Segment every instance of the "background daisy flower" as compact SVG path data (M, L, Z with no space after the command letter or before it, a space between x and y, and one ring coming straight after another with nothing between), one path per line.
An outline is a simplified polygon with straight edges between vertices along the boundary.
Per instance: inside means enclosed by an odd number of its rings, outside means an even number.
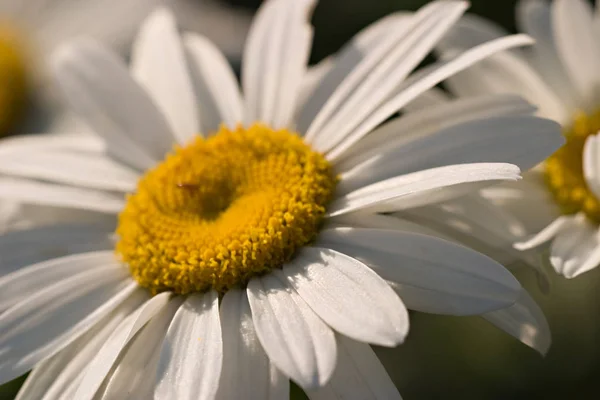
M597 266L600 262L600 245L598 227L600 205L598 198L597 135L600 128L600 100L598 87L600 82L600 52L598 27L600 23L598 15L587 1L579 0L556 0L551 2L529 0L518 3L517 19L522 30L536 39L536 45L526 50L501 53L447 81L448 87L459 96L469 96L486 93L518 93L539 107L539 114L562 123L566 144L549 158L536 172L526 177L527 184L507 189L488 190L485 195L499 205L506 205L533 230L540 232L529 240L522 240L516 247L521 250L529 250L551 241L549 260L556 271L567 278L573 278ZM441 53L450 57L454 51L463 51L480 42L503 34L502 30L485 20L469 15L456 25L456 29L438 44Z
M156 10L144 23L133 47L131 69L99 43L83 39L62 48L54 57L54 71L71 107L98 136L42 136L25 146L17 139L0 146L7 154L0 194L14 200L119 216L115 246L102 225L57 226L0 235L0 246L11 246L11 256L0 282L0 327L0 381L6 381L34 368L22 389L22 398L122 398L125 394L140 398L284 398L289 394L289 378L299 384L311 398L399 398L399 394L368 344L392 347L404 342L409 326L407 307L426 312L456 315L496 314L497 321L512 316L504 311L524 296L518 281L499 263L464 246L401 227L391 213L449 200L496 182L519 179L519 165L535 165L552 151L513 152L521 138L511 133L516 120L543 135L546 141L560 144L558 125L526 113L494 112L484 118L460 120L448 134L441 119L427 129L406 117L386 121L415 98L453 74L497 52L532 42L524 34L497 39L410 75L468 6L462 1L435 1L410 17L395 14L365 29L330 61L331 68L305 72L313 32L308 22L314 1L268 0L260 9L249 32L242 65L242 92L222 54L202 36L178 33L173 16L165 9ZM43 254L48 248L72 255L55 258ZM17 242L37 243L26 251ZM475 131L486 134L478 141L471 140ZM497 137L513 145L497 146Z

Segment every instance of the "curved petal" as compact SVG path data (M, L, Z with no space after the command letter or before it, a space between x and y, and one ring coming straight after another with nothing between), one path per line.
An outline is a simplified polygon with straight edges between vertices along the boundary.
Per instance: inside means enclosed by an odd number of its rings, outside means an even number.
M199 101L203 132L207 134L218 129L221 123L225 123L230 129L234 129L238 124L243 122L243 101L235 75L222 53L207 38L193 34L185 34L183 40L184 45L191 67L191 74Z
M366 154L359 157L365 159L359 165L342 173L342 181L337 191L344 193L386 179L412 172L449 165L482 162L504 162L516 165L522 170L527 170L537 165L555 152L565 142L560 127L556 122L529 116L516 116L514 117L491 117L483 119L473 120L448 127L430 135L402 141L396 145L393 142L372 152L370 157Z
M6 177L0 177L0 190L2 198L38 205L71 208L110 214L115 214L120 212L123 208L125 204L124 196L97 190L45 183L32 180Z
M523 289L516 303L510 307L485 314L483 318L540 353L545 356L551 344L551 334L549 325L541 309L526 291Z
M337 367L331 380L325 387L307 393L311 400L348 399L401 400L400 394L383 366L371 348L367 345L338 334L337 341L339 350L338 355Z
M583 152L583 172L588 187L594 194L598 198L600 198L600 138L596 135L590 135L586 140Z
M108 50L96 42L82 39L63 46L53 57L52 64L56 78L71 107L95 132L106 140L109 153L120 161L141 170L145 170L155 165L157 161L162 160L173 144L174 138L165 118L141 86L133 79L124 63Z
M346 135L342 141L327 154L328 160L335 160L375 128L411 101L449 77L496 53L515 47L531 44L533 40L525 35L512 35L488 42L464 52L452 59L434 64L421 71L415 78L406 81L393 97L387 100L353 130Z
M258 339L253 323L250 307L246 293L238 289L232 289L226 293L222 300L220 309L223 337L223 364L217 397L223 399L271 399L275 384L271 379L271 364Z
M402 302L385 281L361 262L331 249L307 247L301 250L294 260L283 268L282 273L287 281L300 295L319 317L335 330L356 340L390 347L402 343L408 331L408 314Z
M322 386L329 380L335 366L336 352L334 334L324 322L319 319L297 293L286 285L280 278L271 273L263 277L253 279L248 283L247 293L256 332L262 346L274 365L305 389Z
M380 212L396 211L439 202L451 199L480 188L484 185L489 185L501 180L518 180L520 169L512 164L492 163L480 163L445 166L416 172L384 180L359 189L349 193L335 200L328 208L328 218L364 209Z
M178 142L185 145L200 131L200 123L197 111L198 105L195 98L183 48L181 42L174 17L168 9L160 7L151 14L142 25L132 48L131 70L133 75L146 90L154 102L161 110Z
M29 148L28 152L0 157L0 173L8 175L42 180L81 187L111 191L131 192L135 190L139 174L135 171L103 155L99 155L61 151L33 151Z
M594 34L593 25L593 11L591 5L583 0L554 0L552 4L552 18L556 43L560 57L571 79L578 90L580 96L588 107L595 105L598 99L597 91L600 84L600 77L598 73L600 66L600 50L597 45L597 40Z
M312 39L312 29L308 23L315 0L284 1L278 0L269 0L259 9L249 33L244 53L242 69L242 80L246 102L246 123L252 123L258 121L266 123L277 128L283 127L289 123L289 118L295 110L295 105L310 50L310 43Z
M170 298L168 304L161 309L132 340L131 344L127 346L123 355L116 363L98 391L96 397L103 400L114 399L151 399L156 381L156 375L160 354L159 350L171 321L182 302L181 297Z
M136 284L130 281L121 265L112 264L104 267L81 273L50 286L31 297L15 305L0 315L0 353L3 354L0 364L0 382L3 383L20 375L29 370L40 361L55 354L87 331L98 321L109 313L129 296L136 289Z
M69 397L65 394L77 388L88 366L106 341L122 320L149 298L144 289L138 289L110 314L100 321L88 332L55 355L37 364L28 376L19 393L16 400L36 399L53 400Z
M213 290L205 294L191 294L184 302L177 312L168 330L161 349L154 398L158 400L180 399L182 400L213 399L217 391L221 372L223 355L221 329L219 314L218 294Z
M339 228L322 231L318 239L318 244L338 251L360 260L370 267L382 278L395 283L394 287L408 307L419 311L441 314L460 315L471 315L484 313L510 306L517 300L521 290L521 286L508 270L493 260L471 249L437 238L416 233L391 230L352 228Z
M134 312L121 322L104 344L92 361L91 361L73 398L84 400L89 400L93 399L99 388L124 348L143 327L149 321L167 305L171 294L165 292L153 297L147 301Z

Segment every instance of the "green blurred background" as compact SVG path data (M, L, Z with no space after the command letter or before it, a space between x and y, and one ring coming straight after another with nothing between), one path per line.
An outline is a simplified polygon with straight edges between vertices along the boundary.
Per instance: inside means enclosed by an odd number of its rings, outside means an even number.
M577 279L568 281L551 274L551 295L545 295L538 291L533 274L524 269L516 274L545 311L553 333L553 346L545 358L477 317L449 317L412 313L411 318L411 330L407 342L396 349L376 349L405 399L535 399L597 399L600 379L600 284L600 268ZM315 62L335 51L354 34L366 25L391 12L399 10L413 10L427 2L422 0L321 0L314 13L315 39L311 61ZM515 0L472 0L471 12L487 17L511 31L515 31L514 16ZM0 400L12 399L23 380L19 379L0 388ZM260 4L261 0L219 0L234 6L253 10ZM303 398L301 391L294 389L294 398Z

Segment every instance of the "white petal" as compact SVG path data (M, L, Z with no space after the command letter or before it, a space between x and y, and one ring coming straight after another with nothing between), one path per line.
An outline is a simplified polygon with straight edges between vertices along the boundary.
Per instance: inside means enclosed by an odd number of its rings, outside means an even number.
M111 191L134 192L139 176L137 172L102 155L98 155L63 151L30 151L24 153L0 157L0 173L22 177L43 180L70 185Z
M143 326L165 307L169 303L170 293L165 292L153 297L141 306L132 314L122 321L107 340L89 365L78 388L74 398L84 400L89 400L93 399L100 386L121 353L125 347Z
M217 398L222 399L268 399L273 386L271 380L271 364L259 341L254 328L250 307L246 293L238 289L234 289L227 292L222 300L220 311L223 336L223 365Z
M161 7L154 11L146 20L141 27L132 49L131 71L133 75L146 90L154 102L161 110L178 142L185 145L200 131L200 123L197 111L198 105L194 96L192 84L188 70L184 53L174 17L168 9Z
M55 75L72 109L77 112L94 131L106 140L110 154L122 162L142 170L146 170L162 159L172 146L174 138L164 117L140 85L133 79L124 63L108 50L95 42L88 40L79 40L63 46L54 56L52 61Z
M54 284L69 278L77 274L105 268L107 265L118 264L113 251L101 251L97 252L78 254L49 260L38 263L16 271L0 278L0 310L4 310L22 300L33 296L47 287ZM53 231L45 230L41 232L48 234ZM1 237L2 239L9 239L11 235L7 235L9 238ZM32 239L36 236L28 236ZM7 240L9 246L11 242Z
M307 247L301 250L294 260L282 270L287 280L320 318L337 331L356 340L390 347L402 343L408 331L408 314L402 302L385 281L361 262L331 249Z
M600 234L597 226L588 221L584 215L580 214L571 220L571 223L567 225L559 231L554 240L551 247L550 261L556 272L570 279L575 277L596 267L600 264Z
M346 152L340 159L336 160L336 168L342 171L348 170L368 160L373 156L383 151L389 147L395 147L413 140L426 137L446 128L469 121L494 117L532 115L537 109L519 96L511 95L483 95L473 97L461 98L428 107L408 114L385 123L376 129Z
M33 296L17 304L0 315L0 352L2 359L0 366L0 382L5 382L29 370L38 362L56 353L83 334L99 320L115 308L137 287L126 278L126 272L122 266L114 264L101 269L96 269L79 274L43 289Z
M554 91L559 94L562 101L568 108L568 112L574 112L576 108L576 95L571 81L566 72L558 53L556 46L551 17L551 8L549 3L544 0L522 0L517 3L516 15L517 25L520 29L519 30L529 35L535 39L535 45L528 49L531 54L529 61Z
M358 50L358 54L354 54L347 67L343 78L324 104L320 107L318 112L308 127L305 138L310 143L321 134L323 128L343 103L387 55L406 37L415 26L415 22L420 22L433 16L440 16L440 10L448 11L449 7L455 7L456 3L450 5L437 1L421 8L415 16L396 22L390 29L386 28L381 34L381 38L367 38L362 46L358 45L350 46L351 52L355 46ZM355 58L360 58L357 62Z
M410 28L406 35L369 73L329 119L312 142L313 146L320 151L326 152L338 143L383 102L389 98L409 74L424 58L431 50L435 44L461 16L468 6L466 2L455 2L445 1L432 4L438 8L433 12L429 12L429 8L425 7L416 13L409 22Z
M219 309L218 295L214 290L205 294L194 294L189 296L177 312L169 328L161 349L154 398L167 400L174 399L188 400L197 399L213 399L217 391L221 372L223 351Z
M242 80L246 97L246 123L260 121L279 128L280 123L287 124L286 118L291 116L300 86L310 48L312 37L312 31L308 23L315 0L289 1L271 0L264 4L258 12L249 33L243 59Z
M400 394L381 363L369 345L358 342L338 334L337 339L339 352L336 370L329 384L318 390L311 391L307 393L311 400L345 399L349 400L354 399L358 400L362 399L385 400L401 399Z
M0 304L3 304L5 300L11 299L20 294L26 296L35 291L21 289L9 295L10 289L4 286L5 275L22 268L42 261L69 255L94 251L112 249L114 245L111 236L114 229L114 224L93 224L88 225L54 225L49 227L5 233L0 236ZM25 279L30 283L36 278L31 276ZM41 284L49 282L44 280ZM12 282L9 287L14 287ZM4 307L0 305L0 309Z
M520 293L520 285L510 272L493 260L468 248L437 238L416 233L376 229L339 228L321 231L318 240L318 245L339 251L363 262L374 270L382 278L398 284L394 286L407 307L420 311L440 314L463 315L480 314L509 306L515 302Z
M551 332L547 321L541 309L526 291L522 290L520 297L515 304L510 307L483 315L484 318L496 326L542 354L546 355L551 343Z
M117 362L110 374L109 378L104 381L96 396L102 399L151 399L155 387L156 375L160 354L159 350L171 321L182 301L181 297L171 298L168 304L151 319L133 339L131 344L127 347L124 354Z
M238 124L243 122L243 104L240 90L235 75L223 54L208 40L202 36L189 33L184 36L183 41L191 67L191 75L194 82L202 119L202 127L205 134L215 131L222 122L232 129Z
M515 248L522 251L532 249L541 245L553 239L560 231L568 226L572 223L572 217L568 216L561 216L555 220L549 225L533 237L526 241L515 243Z
M320 320L299 295L282 281L282 277L272 273L262 277L253 279L248 283L247 293L255 329L262 346L274 365L305 389L322 386L329 380L335 366L336 350L334 334L324 322Z
M42 135L27 135L4 138L0 142L0 155L1 157L17 154L25 154L33 150L54 151L73 151L79 153L102 153L105 149L105 144L101 138L96 135L75 130L73 131L62 130L56 133L49 133Z
M328 153L327 158L332 161L341 156L345 151L384 121L422 93L430 89L447 78L498 52L514 47L533 43L530 37L523 35L512 35L488 42L462 53L455 58L450 60L434 64L426 69L426 73L418 74L418 78L408 79L396 95L381 105L355 129L347 135L343 141Z
M583 171L588 188L592 191L597 198L600 197L600 138L596 135L590 135L586 140L583 152Z
M331 217L368 208L373 211L383 212L396 211L413 207L426 205L451 199L480 188L485 184L489 185L499 180L519 180L519 168L511 164L491 163L480 163L445 166L412 173L381 181L351 192L335 200L328 208L327 216Z
M31 372L19 393L18 400L43 398L45 400L61 399L67 393L79 385L86 369L106 340L123 319L143 303L148 297L147 292L141 288L136 291L111 313L100 321L88 332L55 355L37 364Z
M0 191L2 194L2 198L28 203L47 206L53 206L86 210L112 214L119 213L123 208L125 204L124 196L97 190L67 186L45 183L31 180L15 178L0 177Z
M302 100L297 122L297 130L301 133L306 132L311 123L329 98L350 72L369 54L369 50L386 38L387 32L393 29L399 24L407 21L410 17L401 13L392 13L380 19L363 29L348 42L339 53L323 60L308 69L303 80L301 96Z
M345 214L329 219L327 227L335 228L340 227L366 228L398 230L440 237L440 234L430 228L401 218L396 216L363 212L357 212L355 213Z
M562 61L566 68L582 99L587 102L599 100L596 92L600 83L600 77L598 73L600 66L600 50L597 45L597 41L593 29L593 11L590 4L583 0L555 0L552 4L552 17L557 48Z
M486 162L504 162L517 165L521 170L527 170L537 165L557 150L565 142L559 125L553 121L527 116L517 116L515 117L495 117L473 120L448 127L425 137L418 137L412 140L403 140L399 143L390 143L384 148L379 148L377 153L373 152L354 158L359 160L364 159L359 165L341 174L342 182L340 192L345 193L378 181L413 172L447 165Z

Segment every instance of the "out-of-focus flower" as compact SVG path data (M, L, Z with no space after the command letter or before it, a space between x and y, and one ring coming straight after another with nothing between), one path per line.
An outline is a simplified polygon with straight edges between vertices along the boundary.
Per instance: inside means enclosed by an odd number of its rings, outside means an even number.
M535 165L551 153L523 143L514 126L530 128L550 143L560 144L560 130L556 123L530 115L531 108L515 97L487 97L489 114L480 119L457 111L447 116L459 118L451 130L444 121L401 118L385 121L424 92L455 73L499 51L530 43L527 35L505 36L410 75L466 8L467 2L443 0L431 3L412 16L393 15L368 27L323 68L305 73L313 33L308 21L314 0L268 0L257 13L244 50L241 92L226 59L207 38L189 33L179 36L173 16L165 9L156 10L142 26L133 48L131 68L97 42L84 39L63 47L53 59L56 76L71 106L98 136L55 135L13 139L0 145L0 171L11 176L0 179L0 196L26 203L120 215L114 249L106 226L59 226L0 235L0 246L10 247L9 273L0 278L0 377L2 383L33 368L21 392L22 397L113 398L125 397L166 399L287 397L291 378L315 398L400 398L397 391L368 344L395 346L404 341L409 325L406 308L451 315L485 315L511 333L505 322L535 308L514 277L499 263L466 247L426 234L421 229L384 214L449 200L495 182L519 179L519 165ZM57 249L71 255L54 259L43 253ZM35 258L46 261L27 266Z
M600 217L600 149L597 134L600 129L600 30L600 14L585 0L556 0L550 3L539 0L520 1L516 14L522 30L536 39L536 45L526 50L506 52L490 58L484 62L453 77L447 83L453 92L461 96L469 96L486 93L518 93L539 107L540 115L558 121L563 127L566 144L544 162L540 168L526 180L528 184L488 190L483 194L496 204L516 213L521 220L540 232L528 240L522 240L516 247L521 250L531 250L550 241L550 262L557 272L568 278L575 277L600 265L600 234L598 228ZM453 53L463 51L481 42L504 34L501 29L489 22L473 16L466 16L439 45L440 53L451 57ZM523 129L523 140L538 141Z

